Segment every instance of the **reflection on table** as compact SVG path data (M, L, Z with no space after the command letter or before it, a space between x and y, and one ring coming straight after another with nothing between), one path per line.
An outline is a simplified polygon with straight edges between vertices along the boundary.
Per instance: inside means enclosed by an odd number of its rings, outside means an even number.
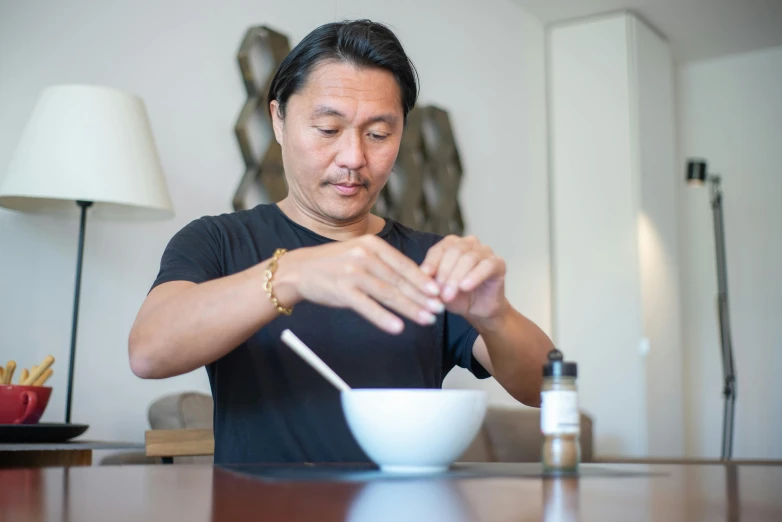
M369 480L325 480L315 467L295 480L271 478L216 467L196 465L56 468L0 470L0 519L17 522L40 521L212 521L261 521L438 522L536 520L551 521L744 521L782 521L782 465L656 465L606 464L584 466L589 471L578 478L539 478L534 465L507 464L480 468L481 476L462 478L373 478ZM599 467L613 473L594 473Z

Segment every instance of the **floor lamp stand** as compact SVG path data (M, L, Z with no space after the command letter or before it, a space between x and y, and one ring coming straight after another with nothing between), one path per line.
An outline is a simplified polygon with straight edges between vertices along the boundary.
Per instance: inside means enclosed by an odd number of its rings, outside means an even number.
M726 262L722 198L722 194L720 186L720 177L712 175L708 177L714 225L716 257L718 288L717 300L724 385L723 389L724 401L722 444L721 459L728 460L732 459L733 434L736 391L736 376L733 355L729 315Z
M74 299L71 335L67 389L65 417L65 423L69 424L71 421L71 413L75 359L77 331L80 296L81 279L83 259L84 244L87 210L93 203L89 201L76 201L81 210L80 221L80 227L77 256Z

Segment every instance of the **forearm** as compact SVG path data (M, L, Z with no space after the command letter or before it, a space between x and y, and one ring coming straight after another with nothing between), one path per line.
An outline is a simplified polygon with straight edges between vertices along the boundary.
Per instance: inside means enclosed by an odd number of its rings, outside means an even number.
M554 346L548 336L534 323L508 304L505 311L497 318L489 322L475 324L486 346L494 377L513 397L528 406L540 407L540 390L542 382L542 367L545 363L548 353Z
M182 283L186 287L175 287L170 290L159 287L162 291L171 291L173 295L163 295L161 301L141 310L131 331L129 339L129 352L132 371L142 378L165 378L189 372L212 362L228 353L265 325L272 321L278 314L264 290L263 272L266 266L264 262L256 266L236 274L200 284ZM275 284L275 291L282 304L288 304L282 299L286 289L284 283Z

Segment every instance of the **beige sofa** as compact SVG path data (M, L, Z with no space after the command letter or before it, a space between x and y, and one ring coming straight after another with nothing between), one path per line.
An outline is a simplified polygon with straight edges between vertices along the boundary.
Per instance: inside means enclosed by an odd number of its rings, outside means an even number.
M465 462L536 462L540 460L542 437L540 430L540 410L532 408L513 409L509 408L489 407L481 430L469 448L459 460ZM196 392L185 392L166 396L157 400L149 407L148 418L151 429L213 429L213 402L210 395ZM593 437L592 420L588 415L581 413L581 436L582 462L593 462ZM125 453L107 456L100 464L124 464L161 462L140 453L132 454ZM174 463L195 463L212 462L212 456L176 457Z

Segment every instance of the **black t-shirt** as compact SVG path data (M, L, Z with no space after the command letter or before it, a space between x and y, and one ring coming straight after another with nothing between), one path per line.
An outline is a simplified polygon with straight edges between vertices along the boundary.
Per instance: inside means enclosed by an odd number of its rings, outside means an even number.
M472 356L472 347L478 335L475 329L460 316L448 313L439 314L435 325L423 327L404 318L405 328L401 335L386 334L352 310L324 307L306 301L298 304L291 316L279 316L231 352L206 367L214 400L215 463L282 462L367 462L368 458L352 437L343 415L338 391L279 340L283 330L289 328L353 388L440 388L447 373L456 365L466 368L479 378L489 377L488 373ZM205 216L190 223L171 239L162 257L160 271L152 287L169 281L182 280L200 283L239 272L271 257L277 248L293 249L320 245L333 241L293 222L274 203L218 216ZM422 263L427 251L442 237L414 231L392 220L386 220L385 227L378 235L417 263Z

